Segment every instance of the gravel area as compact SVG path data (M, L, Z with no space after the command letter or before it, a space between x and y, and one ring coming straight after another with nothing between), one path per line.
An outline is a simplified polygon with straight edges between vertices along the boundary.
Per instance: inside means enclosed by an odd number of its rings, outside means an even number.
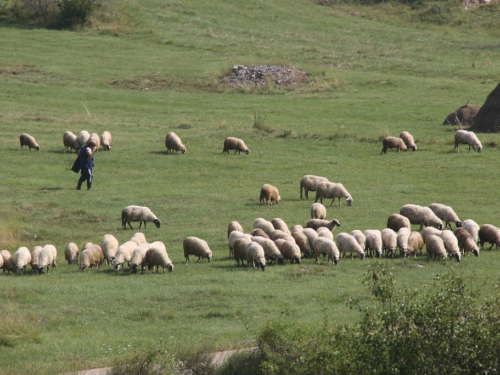
M263 86L271 82L278 86L284 87L306 82L307 80L307 73L303 71L299 70L294 67L290 67L273 65L267 65L247 67L241 65L237 65L232 68L233 74L223 77L221 80L226 83L230 88L237 88L244 85L257 86Z

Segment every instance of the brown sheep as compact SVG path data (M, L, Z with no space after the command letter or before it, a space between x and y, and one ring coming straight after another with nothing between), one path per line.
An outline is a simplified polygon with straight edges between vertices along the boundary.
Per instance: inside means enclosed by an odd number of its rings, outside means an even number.
M476 257L479 255L479 250L476 243L473 238L471 234L463 227L459 227L453 232L457 238L460 250L461 250L463 255L467 256L470 250Z
M262 205L263 202L269 204L267 205L271 205L273 200L278 204L281 199L279 192L277 188L269 184L264 184L261 189L260 196L260 204Z
M489 249L490 251L495 244L497 248L498 247L500 246L500 229L490 224L485 224L480 227L479 234L479 241L481 246L484 250L484 243L489 242L491 245Z
M227 137L224 141L224 147L222 153L229 153L229 150L235 150L234 155L237 151L239 155L241 151L245 152L247 155L251 152L245 144L243 140L233 137Z
M398 232L400 228L405 227L409 229L411 229L411 224L408 218L402 215L398 214L391 214L388 219L386 227L391 229L397 233Z
M399 154L401 150L402 150L406 152L407 148L407 147L404 142L403 139L396 137L390 136L383 138L383 148L381 152L381 154L383 153L387 153L387 149L396 148L397 148Z
M338 220L334 219L330 221L326 220L318 219L311 219L307 221L306 227L309 228L316 230L321 227L325 227L333 231L335 228L340 226L340 222Z

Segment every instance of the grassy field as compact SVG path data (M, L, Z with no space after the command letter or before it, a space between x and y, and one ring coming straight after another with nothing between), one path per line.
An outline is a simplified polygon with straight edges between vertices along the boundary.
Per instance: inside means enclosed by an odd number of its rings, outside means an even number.
M252 346L258 329L277 316L318 324L326 317L334 323L356 322L359 317L344 303L353 296L370 304L369 294L360 281L372 264L379 261L393 265L399 284L422 289L445 267L455 267L485 293L498 279L499 254L483 250L478 258L467 257L459 264L418 259L342 260L337 267L307 259L300 265L268 266L265 272L237 267L228 256L226 232L228 222L237 220L250 232L254 218L282 218L291 226L307 222L311 200L299 200L299 180L303 174L316 174L344 184L354 198L352 207L327 206L327 216L342 222L336 232L384 228L388 217L406 203L426 205L435 202L451 205L461 218L500 225L497 201L499 138L497 134L479 134L485 150L481 153L453 152L453 128L441 125L447 114L467 102L481 104L498 83L499 29L467 28L466 24L490 23L499 6L464 14L462 25L398 24L407 8L322 7L310 1L267 1L150 1L120 3L116 23L76 32L33 29L2 21L0 69L0 154L2 177L0 184L0 247L14 252L18 247L52 243L58 248L58 268L46 276L0 274L0 374L49 374L109 365L159 341L167 354L181 359L191 352L205 352ZM163 240L176 268L173 273L136 275L107 268L83 273L63 263L65 243L100 242L104 234L111 233L124 243L135 231L121 229L120 210L130 204L149 206L162 221L160 230L150 224L144 232L148 241ZM275 64L294 66L309 73L309 83L288 89L276 87L228 90L218 80L236 64L254 65ZM113 151L96 153L93 190L75 192L78 176L68 169L76 155L63 153L62 135L67 129L77 133L84 129L101 134L105 129L113 133ZM206 239L214 253L213 262L183 264L182 240L189 235ZM380 154L382 138L405 130L415 135L418 152ZM251 151L250 155L221 155L223 141L228 135L243 138ZM264 182L278 186L283 202L269 207L259 205L259 191ZM167 154L164 142L167 132L176 131L188 149L185 155ZM41 147L39 152L21 150L18 141L22 131L34 135ZM390 11L397 16L392 22L381 16ZM349 12L362 10L365 17L353 17ZM263 126L254 127L255 117L263 119Z

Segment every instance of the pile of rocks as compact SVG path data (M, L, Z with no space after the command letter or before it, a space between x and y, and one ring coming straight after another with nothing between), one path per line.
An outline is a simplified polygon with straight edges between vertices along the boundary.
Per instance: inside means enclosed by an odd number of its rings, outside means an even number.
M230 88L237 88L244 85L257 86L264 86L271 82L278 86L290 86L307 81L307 73L292 67L269 65L246 67L242 65L233 66L233 74L222 78L222 82L225 82Z

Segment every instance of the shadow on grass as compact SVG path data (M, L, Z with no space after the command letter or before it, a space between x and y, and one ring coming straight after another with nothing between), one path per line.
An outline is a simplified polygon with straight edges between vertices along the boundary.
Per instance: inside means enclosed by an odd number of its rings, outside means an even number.
M43 187L38 190L47 191L54 191L63 190L63 188L59 187Z

